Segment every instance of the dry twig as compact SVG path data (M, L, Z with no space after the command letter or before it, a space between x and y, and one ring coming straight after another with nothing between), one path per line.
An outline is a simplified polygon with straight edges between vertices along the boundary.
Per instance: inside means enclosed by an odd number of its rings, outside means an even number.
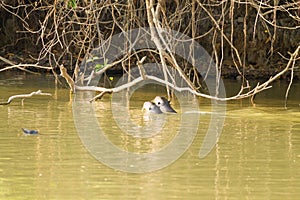
M22 99L32 97L34 95L50 96L53 96L49 93L43 93L41 92L43 91L39 90L35 92L31 92L30 94L26 94L14 95L10 97L9 98L7 102L0 102L0 105L7 105L11 103L13 99L22 98Z

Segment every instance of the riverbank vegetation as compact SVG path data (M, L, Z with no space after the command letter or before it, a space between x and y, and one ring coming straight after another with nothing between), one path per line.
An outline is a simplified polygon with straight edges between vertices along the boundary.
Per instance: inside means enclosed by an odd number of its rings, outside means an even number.
M79 73L87 70L80 68L83 61L87 61L92 50L105 42L109 46L113 36L121 32L127 32L137 28L150 27L156 30L163 29L177 31L192 38L205 48L215 62L218 79L222 77L241 80L241 89L239 93L232 97L216 99L225 100L253 97L257 93L269 88L271 83L278 79L285 79L292 84L294 80L300 78L299 56L300 46L300 2L296 0L282 1L278 0L270 1L262 1L248 0L242 1L230 0L210 1L188 0L181 1L159 0L151 0L139 1L135 0L121 1L53 0L40 1L30 0L3 0L0 4L1 38L0 45L2 49L0 53L1 62L0 72L16 69L34 73L39 72L50 72L56 75L66 68L70 77L74 82L68 85L72 88L80 80ZM102 63L95 65L92 71L84 75L85 87L90 83L89 79L96 74L117 73L129 73L131 67L140 63L141 58L173 67L186 81L195 95L211 98L217 98L209 95L204 95L198 89L203 77L195 72L191 73L193 64L185 62L180 58L160 48L163 44L164 38L156 32L149 31L156 48L138 52L129 51L123 56L113 61L108 62L104 59ZM253 86L249 85L248 79L263 79L262 83ZM110 94L115 90L100 87L92 89L99 91L103 95L107 90ZM161 82L168 85L165 79ZM142 78L151 78L144 75ZM177 88L169 85L173 89Z

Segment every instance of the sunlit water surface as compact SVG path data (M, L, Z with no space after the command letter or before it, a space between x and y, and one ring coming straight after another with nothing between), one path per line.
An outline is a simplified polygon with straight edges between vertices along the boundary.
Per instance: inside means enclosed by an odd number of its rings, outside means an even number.
M0 78L0 101L6 101L9 96L16 94L28 93L40 89L53 95L52 97L36 96L29 99L25 99L22 106L20 99L13 101L10 105L0 106L0 199L298 199L300 195L300 95L299 84L295 83L291 88L287 109L284 108L284 98L287 82L275 82L272 89L264 92L256 96L256 105L252 106L247 99L227 102L226 117L221 136L212 151L203 159L199 159L199 151L211 120L211 106L208 100L200 99L199 104L201 113L197 134L191 145L181 157L165 168L148 173L129 173L118 171L103 164L90 153L81 141L74 123L72 106L73 100L67 89L61 86L55 87L53 77L49 76L10 76ZM179 114L163 116L163 130L148 137L130 134L120 128L112 112L111 96L108 95L92 104L98 124L105 135L115 146L128 152L143 153L155 152L171 142L178 132L181 121L181 108L176 99L172 103ZM148 122L141 110L144 101L153 99L157 95L164 95L162 88L150 85L137 90L131 97L128 106L129 118L123 120L138 130ZM235 81L226 81L227 94L234 94L238 89L240 83ZM22 133L21 127L39 130L40 134L28 136Z

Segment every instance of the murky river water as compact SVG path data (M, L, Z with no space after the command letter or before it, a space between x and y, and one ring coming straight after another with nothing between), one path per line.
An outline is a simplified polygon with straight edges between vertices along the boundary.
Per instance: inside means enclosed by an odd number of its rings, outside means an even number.
M151 85L135 92L132 96L128 107L129 119L118 119L118 105L111 104L113 97L107 96L85 108L86 101L78 105L74 111L74 98L70 98L69 91L60 86L55 88L53 77L27 76L0 76L0 101L6 101L10 95L29 93L39 89L51 93L54 97L38 96L24 100L24 106L18 99L5 106L0 106L0 199L300 199L300 84L294 84L291 90L287 109L284 109L284 93L287 86L286 82L275 82L272 89L257 95L255 108L247 100L227 102L225 121L219 141L208 155L200 160L199 151L211 121L211 101L199 99L200 113L191 114L200 119L195 137L182 155L172 163L159 170L146 173L127 173L108 167L109 163L100 162L97 156L104 152L109 161L115 161L117 155L104 148L102 152L91 153L91 149L87 148L83 141L85 136L78 132L79 127L91 132L95 126L101 127L100 131L117 147L125 152L137 153L141 154L155 152L170 144L180 130L180 126L187 128L189 137L193 130L180 117L185 112L177 101L173 102L178 115L168 115L158 119L145 119L141 111L142 103L164 93L161 88ZM227 94L231 94L238 89L239 84L235 81L226 81ZM155 122L159 123L150 125L153 129L153 135L141 136L133 132L141 133L144 126ZM21 132L22 127L40 130L40 135L26 136ZM118 163L122 166L127 162L134 167L130 160L120 159ZM98 147L96 138L92 145L101 152L101 142ZM72 115L79 110L87 114L80 116ZM88 120L92 113L95 119ZM157 166L165 160L158 160ZM182 146L178 146L178 151L182 150ZM89 95L81 93L76 96ZM194 105L192 101L187 106ZM149 160L149 165L154 164Z

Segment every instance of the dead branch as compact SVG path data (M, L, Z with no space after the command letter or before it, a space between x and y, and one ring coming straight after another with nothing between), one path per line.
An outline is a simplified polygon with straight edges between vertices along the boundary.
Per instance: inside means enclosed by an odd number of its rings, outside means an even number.
M71 77L67 72L67 69L62 65L60 65L60 70L61 74L59 74L63 77L64 77L68 84L70 88L70 90L73 94L75 91L75 85L74 81Z
M50 96L53 96L49 93L42 93L41 89L40 91L39 89L38 91L30 93L31 94L26 94L14 95L10 97L9 98L7 102L0 102L0 105L7 105L11 103L13 99L22 98L22 99L32 97L34 95Z
M285 108L287 108L287 102L290 89L293 82L294 75L295 61L300 58L298 58L298 57L300 49L300 45L299 45L296 51L292 54L291 55L290 59L288 63L289 68L286 70L291 69L291 77L290 82L286 91L285 98Z
M160 0L157 6L155 11L154 7L154 3L153 0L146 0L147 15L149 26L150 26L151 38L155 44L159 52L160 60L162 64L163 68L163 72L165 79L166 82L168 82L168 78L167 74L171 74L170 73L167 68L165 59L166 59L170 62L180 75L183 79L191 88L195 89L195 87L187 77L179 66L174 55L173 54L169 46L162 35L161 30L163 30L159 18L162 7L161 8L161 4ZM170 98L170 94L169 87L167 84L166 87L169 100ZM176 82L172 79L171 75L172 83ZM165 47L167 51L164 50Z
M267 89L271 88L271 86L265 84L259 85L253 89L245 93L240 93L237 95L230 97L221 98L201 93L196 91L191 88L187 87L179 87L171 83L157 77L149 75L145 75L144 80L143 77L139 77L129 82L118 87L112 88L106 88L94 86L75 86L76 90L79 91L93 91L100 92L100 96L99 94L96 99L95 97L89 101L92 101L103 96L104 94L109 93L116 93L129 88L145 80L146 79L153 80L160 83L164 85L166 85L175 90L178 92L184 92L186 91L191 93L197 96L209 99L221 101L235 100L239 99L248 98L258 93Z
M158 49L160 58L163 68L163 73L166 81L168 81L167 70L166 62L164 57L163 55L164 51L162 45L159 40L158 37L157 32L159 32L160 31L156 29L157 24L159 23L157 19L155 17L153 4L154 4L153 0L146 0L146 6L148 22L150 27L151 37L151 38L155 44ZM169 98L170 93L169 88L167 85L166 86L168 97Z
M253 102L253 96L267 89L271 88L270 84L277 79L282 75L292 68L295 60L299 54L300 45L291 56L289 61L286 67L282 71L278 73L273 77L261 84L258 83L252 90L249 85L245 87L242 86L240 90L237 95L229 97L222 98L201 93L189 87L179 87L165 80L163 80L154 76L148 75L144 75L137 78L127 83L117 87L113 88L108 88L92 86L75 86L76 90L85 91L96 91L101 93L97 97L90 100L92 101L98 98L101 98L104 94L109 93L115 93L129 88L140 82L144 81L146 79L153 80L157 82L167 86L179 92L187 91L197 96L209 99L221 101L225 101L234 100L252 97ZM250 89L248 92L244 92L246 89Z
M16 64L13 62L1 56L0 55L0 60L1 60L6 63L10 65L12 65L1 69L0 68L0 72L8 70L15 68L19 69L23 71L25 71L29 73L38 74L38 73L30 71L31 70L26 69L26 67L31 67L44 69L48 69L49 70L53 68L50 67L42 66L35 64Z
M146 74L144 69L142 65L144 61L146 58L146 56L145 56L140 60L138 60L136 64L137 64L138 67L142 78L145 79L146 79L145 74Z

